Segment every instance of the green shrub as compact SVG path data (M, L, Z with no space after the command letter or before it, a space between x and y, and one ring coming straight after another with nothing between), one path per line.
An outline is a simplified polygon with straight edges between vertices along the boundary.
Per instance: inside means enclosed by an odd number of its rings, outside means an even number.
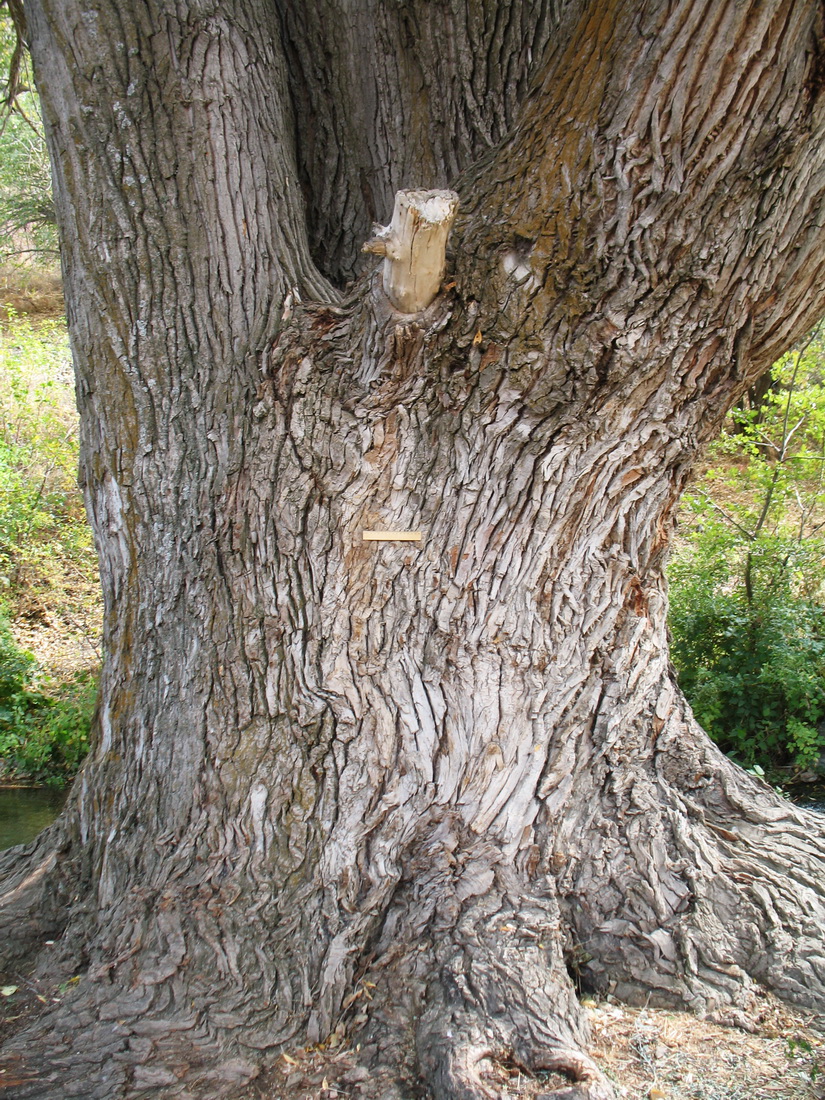
M782 766L811 767L825 750L825 541L825 389L822 385L825 348L818 332L806 344L785 356L773 369L773 386L759 408L737 413L728 433L710 449L711 464L683 501L681 544L669 566L671 652L680 683L699 721L723 749L745 765L768 770Z
M7 620L0 615L0 756L6 777L61 787L73 777L88 750L90 725L96 699L97 685L95 676L89 672L78 673L68 680L56 683L43 674L32 655L22 650L13 639Z
M51 786L62 787L72 780L89 749L89 732L97 694L97 680L90 672L83 672L49 690L28 690L19 700L20 706L9 729L18 736L18 746L7 758L17 776Z
M681 684L698 720L723 750L746 766L758 765L766 770L789 765L808 767L816 761L825 746L819 727L825 717L825 609L808 598L792 598L787 591L764 589L756 600L748 600L743 583L713 584L690 555L681 555L671 580L671 653Z
M72 778L88 748L89 727L96 693L95 674L88 669L70 678L52 675L14 641L9 622L10 618L21 631L37 623L41 636L64 638L84 630L83 624L96 619L99 597L95 555L76 476L78 458L77 423L66 329L62 320L31 320L8 311L8 320L0 326L0 768L6 777L61 786Z
M33 656L19 648L12 635L8 621L5 617L0 616L0 719L8 721L8 709L17 695L23 690L31 675L35 660Z

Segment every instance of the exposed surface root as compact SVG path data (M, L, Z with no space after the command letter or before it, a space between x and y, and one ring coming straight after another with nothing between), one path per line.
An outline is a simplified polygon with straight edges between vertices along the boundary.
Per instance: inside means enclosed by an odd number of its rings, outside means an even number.
M513 870L493 863L489 875L476 868L477 881L485 883L485 891L463 896L468 877L459 872L455 881L442 876L432 883L435 902L425 930L420 929L422 893L400 891L389 923L398 939L409 946L381 974L382 962L375 966L376 991L383 999L406 1005L415 1022L412 1037L417 1057L417 1071L439 1100L493 1100L502 1094L495 1081L496 1067L509 1064L531 1074L548 1071L560 1074L571 1084L557 1095L602 1100L613 1098L613 1089L584 1051L588 1038L587 1020L576 998L563 960L558 906L547 889L528 891ZM385 1010L371 1013L371 1023L366 1030L379 1049L385 1047L398 1020Z
M615 1093L596 1065L581 1048L560 1040L546 1039L540 1048L531 1045L522 1035L514 1033L503 1002L499 1002L497 1014L482 1015L480 1003L475 1011L459 1005L457 993L461 983L449 979L439 991L430 990L430 1004L419 1025L416 1039L420 1068L431 1087L434 1096L462 1100L496 1100L499 1091L491 1087L491 1071L496 1064L513 1063L529 1074L544 1071L561 1074L575 1085L546 1095L556 1097L580 1097L584 1100L613 1100ZM557 1031L566 1031L565 1021L557 1020Z
M0 854L0 880L2 884L0 895L0 971L15 967L27 968L46 940L55 939L65 926L70 899L60 867L61 857L54 844L57 826L53 826L31 844L10 849Z
M63 1100L72 1096L84 1100L117 1100L147 1096L187 1099L198 1097L221 1100L258 1076L260 1066L246 1059L227 1056L194 1020L157 1016L131 1020L113 1018L101 1009L95 1015L81 997L76 1003L65 1003L59 1011L48 1014L5 1046L2 1081L16 1100Z
M612 1100L617 1093L586 1051L590 1038L587 1016L576 997L563 957L569 911L562 918L551 875L519 870L492 843L455 832L438 860L431 849L419 844L390 903L383 925L361 958L352 992L345 997L338 1041L348 1037L355 1049L348 1075L368 1074L364 1097L395 1100L428 1093L438 1100L493 1100L510 1095L507 1072L521 1072L542 1089L531 1095L556 1100ZM46 1014L7 1042L0 1086L16 1100L129 1100L146 1097L215 1100L249 1089L286 1041L263 1008L247 996L254 983L239 971L232 989L209 971L208 956L197 933L151 939L148 932L133 945L143 962L133 967L128 953L82 977ZM820 895L813 877L818 838L807 817L769 797L729 810L727 790L716 807L707 797L701 814L676 819L673 833L691 881L690 905L679 902L672 914L651 912L648 925L631 925L630 890L623 893L623 919L598 924L602 940L596 961L618 977L630 994L670 993L725 1022L738 1023L760 980L791 992L809 977L813 989L821 963ZM11 884L5 896L7 941L29 956L57 926L61 853L40 841L21 859L6 857ZM67 959L74 932L68 928L59 949ZM178 929L165 909L157 919L167 931ZM773 973L784 950L784 987ZM592 928L587 948L600 946ZM772 879L775 888L767 894L762 882ZM254 1043L249 1019L256 1011ZM797 941L784 948L794 927Z
M594 1039L592 1051L612 1083L620 1100L640 1100L659 1090L669 1100L696 1100L698 1094L716 1100L823 1100L822 1073L825 1068L825 1038L809 1014L795 1013L764 994L747 1031L721 1026L683 1012L628 1008L614 1003L585 1001ZM293 1047L253 1083L239 1090L232 1100L303 1100L318 1096L326 1081L325 1100L384 1100L392 1074L365 1066L357 1042L339 1038L335 1043L305 1049ZM572 1086L559 1077L540 1071L532 1075L510 1061L480 1067L481 1078L500 1100L543 1100ZM406 1083L398 1089L404 1100L425 1095L415 1085Z

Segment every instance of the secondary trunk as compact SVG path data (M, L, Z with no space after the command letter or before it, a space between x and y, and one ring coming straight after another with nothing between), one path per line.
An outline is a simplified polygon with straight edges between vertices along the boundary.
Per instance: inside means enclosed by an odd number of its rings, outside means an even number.
M424 312L404 316L387 303L379 276L364 280L343 303L309 260L283 88L284 63L270 8L259 0L95 7L38 0L27 8L57 174L82 415L85 479L103 567L107 650L95 747L60 822L33 846L4 856L3 951L10 965L27 965L47 935L61 940L39 965L83 966L83 980L62 1007L8 1047L20 1097L224 1095L285 1046L347 1032L376 1071L376 1089L410 1091L421 1074L438 1098L483 1096L486 1060L563 1070L591 1100L611 1093L585 1052L586 1030L571 977L621 997L729 1013L746 1004L758 982L799 1003L823 1004L821 826L724 760L694 723L667 664L663 567L677 499L700 446L763 365L823 310L823 110L818 90L816 4L568 4L514 134L455 185L462 199L447 286ZM364 530L421 531L421 542L364 541Z

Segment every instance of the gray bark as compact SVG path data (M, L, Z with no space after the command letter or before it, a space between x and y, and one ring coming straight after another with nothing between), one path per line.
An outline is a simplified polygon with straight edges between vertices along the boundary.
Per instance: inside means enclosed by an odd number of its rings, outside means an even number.
M316 264L336 282L346 281L369 267L358 253L374 222L389 221L396 191L405 187L442 188L500 142L513 127L557 25L562 0L444 0L383 3L379 0L304 4L297 0L278 0L290 70L290 93L301 122L298 160L306 195L309 235Z
M586 1054L587 1030L564 959L592 986L624 997L735 1015L761 983L799 1004L824 1004L822 826L721 757L695 723L673 680L666 645L664 564L678 496L701 446L748 383L825 308L825 109L819 87L820 6L812 3L568 3L549 42L491 104L488 121L455 140L455 163L442 150L453 119L416 135L404 169L463 170L449 284L422 315L405 320L388 307L378 278L365 278L342 305L328 285L354 257L356 227L373 212L353 200L352 174L387 122L341 153L342 174L319 207L320 160L306 149L306 87L287 110L278 22L263 0L116 5L31 0L27 12L55 165L83 430L83 472L102 563L107 650L95 748L60 822L33 847L4 856L3 953L11 965L84 967L73 998L9 1046L25 1097L227 1095L281 1049L347 1029L368 1064L422 1077L438 1098L485 1096L485 1059L565 1070L581 1097L608 1098L610 1089ZM314 19L349 58L365 14L318 6L281 11L290 58ZM326 142L364 119L369 93L352 81L338 96L339 52L320 50L318 85L333 88ZM301 164L317 258L320 209L352 209L322 275L310 259L296 166ZM459 30L447 29L443 48L423 34L393 56L429 73L465 50ZM502 5L501 35L492 38L480 3L473 43L509 43L515 14L546 19L546 9ZM421 530L421 543L363 542L363 530ZM495 73L495 49L488 44L473 74ZM463 78L446 94L471 112ZM61 931L53 953L34 950Z

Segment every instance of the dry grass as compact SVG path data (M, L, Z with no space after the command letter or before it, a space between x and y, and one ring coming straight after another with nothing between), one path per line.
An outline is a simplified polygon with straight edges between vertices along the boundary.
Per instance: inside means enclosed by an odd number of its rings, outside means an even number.
M61 277L58 268L42 268L25 265L11 265L0 268L0 319L11 310L16 314L25 314L44 317L58 317L65 311Z
M825 1050L822 1033L816 1029L817 1021L809 1015L794 1013L771 998L762 998L749 1023L754 1031L728 1027L681 1013L647 1009L635 1009L603 1003L589 1008L593 1033L592 1053L616 1086L620 1098L662 1100L812 1100L825 1095L819 1084L825 1077Z

